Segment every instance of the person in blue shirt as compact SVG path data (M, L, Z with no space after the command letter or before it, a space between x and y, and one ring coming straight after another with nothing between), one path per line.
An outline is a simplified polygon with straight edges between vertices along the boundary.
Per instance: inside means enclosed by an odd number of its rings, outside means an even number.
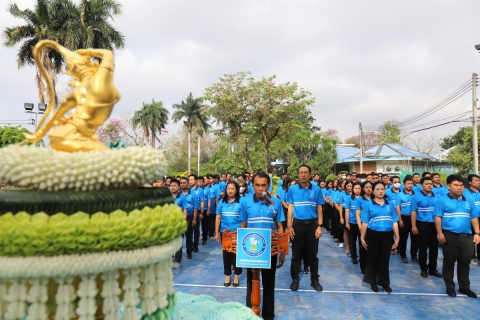
M449 189L444 185L441 184L441 178L439 173L433 173L431 176L433 184L433 188L432 191L437 198L438 198L449 193Z
M169 188L175 202L183 211L184 215L184 217L187 221L187 211L185 202L185 198L180 191L180 181L176 179L172 178L171 177ZM182 260L182 249L181 247L175 254L174 259L174 263L173 267L174 269L178 269L180 268L180 264ZM184 238L184 235L182 235L182 238ZM182 242L182 246L183 248L183 240Z
M345 206L345 222L346 228L349 232L349 247L353 264L358 264L358 258L356 246L357 240L358 238L359 246L361 248L360 235L360 231L359 227L357 223L356 214L357 201L361 198L361 183L357 182L353 184L353 191L350 196L346 197Z
M464 190L463 194L466 198L470 198L473 202L476 208L477 212L479 212L480 214L480 177L477 175L473 174L469 174L467 178L469 185L469 187ZM477 250L475 250L474 255L471 262L474 265L478 265L479 256L480 248L480 244L477 244ZM480 217L479 219L479 224L480 222Z
M338 211L336 206L337 194L339 191L339 180L334 178L333 183L333 188L332 188L330 193L331 207L330 222L331 220L331 234L334 239L334 242L338 243L339 241L339 236L338 232L339 228L338 223L339 225L339 219L336 218L338 214Z
M340 220L340 224L343 230L343 235L344 245L346 249L344 254L348 255L350 254L349 243L349 232L346 226L345 212L347 207L346 204L347 199L351 197L353 189L353 183L351 180L347 180L344 187L345 189L345 193L343 196L343 201L341 205L340 204L341 211Z
M324 197L325 202L323 210L324 216L323 225L324 223L324 228L326 228L328 234L331 234L331 218L333 209L332 206L333 204L331 200L331 196L333 189L333 180L328 180L326 183L325 192L321 191Z
M193 237L194 229L196 226L198 219L198 212L200 208L200 204L195 192L189 189L189 184L187 178L182 177L180 180L180 186L181 192L185 199L184 201L187 212L187 229L185 235L186 241L186 245L187 259L192 259L192 253L194 244Z
M202 214L200 215L202 232L201 241L202 239L202 245L206 245L208 237L209 229L209 219L208 204L210 192L210 181L208 175L207 175L203 177L203 185L200 186L202 187L204 194L204 208Z
M242 228L262 228L276 230L280 233L284 233L282 221L286 220L281 206L280 200L275 198L271 198L271 202L264 197L263 193L268 191L270 183L270 178L268 174L260 172L253 176L252 181L254 192L241 200L240 220L242 221ZM275 316L274 298L276 269L284 265L285 258L285 254L280 254L279 258L275 255L271 257L271 269L261 269L261 274L263 289L263 297L262 318L273 320ZM251 300L252 290L252 270L247 267L247 283L246 306L252 308ZM277 260L280 261L277 267Z
M208 198L208 204L207 211L209 226L209 239L214 241L215 226L216 216L215 218L216 207L220 198L220 189L218 184L218 180L219 176L215 174L209 176L210 184L210 192Z
M373 183L367 180L362 183L361 188L361 196L357 199L356 204L356 219L358 227L360 231L361 236L361 214L363 207L366 203L370 202L373 195ZM365 247L361 243L360 239L359 252L359 256L360 268L363 275L365 271L366 259L367 253Z
M222 197L224 196L227 182L227 175L226 173L222 173L220 176L220 181L218 182L218 186L220 193L220 197Z
M198 211L196 224L193 228L194 235L193 238L193 252L199 252L198 248L200 235L200 221L202 214L204 210L204 202L205 198L203 189L200 187L198 187L198 182L199 178L194 174L190 174L188 178L189 188L192 192L194 192L197 197L199 203L199 207ZM203 177L202 182L203 184Z
M241 208L239 186L237 182L231 181L226 183L226 189L225 194L219 202L216 211L215 236L215 241L220 242L221 238L221 233L227 231L234 232L241 227L240 214ZM231 282L232 263L233 263L234 275L233 287L238 287L239 283L239 276L242 272L242 268L236 268L236 254L223 250L222 253L223 257L224 273L226 277L224 284L225 287L230 286Z
M416 194L413 190L413 182L412 178L406 177L403 182L404 184L404 190L399 193L396 200L396 209L399 220L399 224L400 240L398 248L402 263L408 263L408 260L406 256L406 251L408 238L410 235L410 253L412 262L418 262L418 242L417 235L412 233L411 207L412 197Z
M419 192L415 192L415 195L412 197L411 206L412 233L418 235L419 251L419 263L421 271L421 277L427 278L429 274L439 278L443 276L437 271L438 245L438 241L436 236L436 232L434 220L434 209L437 199L432 191L433 187L433 183L431 177L425 175L420 182L423 189ZM429 262L427 266L427 250L428 252L428 260Z
M332 196L333 203L334 207L334 215L333 219L335 220L335 230L334 242L338 242L340 248L344 248L344 236L343 238L344 233L343 228L344 230L344 226L342 223L343 205L345 194L345 185L348 180L339 180L338 185L339 186Z
M390 188L387 189L386 192L387 199L395 205L396 205L396 199L399 194L400 194L401 190L400 178L397 176L393 176L389 178L391 183Z
M444 258L442 272L446 288L446 294L453 297L456 296L455 288L455 284L453 280L455 265L457 262L457 276L459 287L459 291L472 298L477 298L476 294L470 290L469 269L470 271L470 260L473 254L474 248L472 244L476 245L480 243L479 214L475 207L475 204L470 199L463 196L464 186L462 177L458 175L449 175L447 178L447 183L450 193L439 198L435 206L435 223L438 242L442 245ZM472 228L475 234L472 237Z
M289 288L293 291L297 291L299 287L299 274L301 270L301 259L303 258L306 265L310 267L311 286L317 291L322 291L323 289L319 282L317 252L318 254L318 241L322 234L323 220L322 206L324 203L324 199L320 187L311 183L311 168L306 165L301 165L297 170L299 183L290 187L287 193L288 212L287 225L289 234L292 241L292 257L290 273L292 278L292 283Z
M398 218L394 205L385 198L385 185L381 182L377 182L373 184L373 196L372 200L363 204L361 215L361 239L362 245L367 251L367 256L364 277L363 281L370 284L372 292L379 292L378 285L382 286L386 293L391 293L392 290L390 286L389 267L390 251L398 246L399 239ZM392 246L392 237L396 237Z

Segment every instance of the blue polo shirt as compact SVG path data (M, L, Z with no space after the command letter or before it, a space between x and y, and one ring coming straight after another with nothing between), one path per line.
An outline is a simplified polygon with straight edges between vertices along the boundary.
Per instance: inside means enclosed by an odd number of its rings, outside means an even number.
M204 196L204 211L206 212L208 208L208 202L210 190L210 187L206 186L204 186L202 190L203 190Z
M332 192L334 191L333 188L329 188L331 189L325 189L324 196L327 200L331 200L332 198Z
M200 206L199 201L194 191L193 193L189 188L187 194L182 194L185 198L184 202L185 206L185 209L187 209L187 215L189 216L193 216L194 212L195 209L200 210Z
M411 216L411 204L412 198L415 194L412 189L412 194L407 193L405 190L398 194L396 202L396 206L399 207L401 211L401 215L410 216Z
M211 200L210 212L208 213L213 214L215 214L216 210L216 199L219 199L220 197L220 190L218 186L218 184L212 184L210 187L208 199Z
M221 181L219 181L219 183L217 185L219 189L220 194L221 192L225 192L226 190L226 184L228 183Z
M174 200L177 205L183 210L186 209L185 198L181 192L180 190L175 198L174 196Z
M449 193L449 189L445 186L441 184L440 185L440 186L436 187L438 186L433 185L432 193L438 198Z
M362 198L360 197L354 197L354 199L352 199L351 195L345 198L345 209L349 209L349 224L357 224L356 215L357 202Z
M464 189L463 195L468 199L470 199L474 204L478 213L480 214L480 192L478 191L474 191L469 188L468 189Z
M264 201L260 201L253 193L241 199L240 221L247 222L247 228L262 228L276 230L277 226L275 222L279 223L285 221L284 212L280 200L272 197L273 205L269 205Z
M368 228L375 231L382 232L386 232L393 231L393 224L398 221L398 215L396 214L395 207L392 203L385 199L383 204L378 204L373 198L372 200L364 203L363 208L361 214L361 223L368 223Z
M459 199L452 197L449 193L439 198L435 205L435 216L442 217L442 230L446 230L455 233L471 234L472 230L471 219L478 218L479 216L474 204L470 199L463 196Z
M304 188L299 184L294 185L290 187L287 193L287 201L289 204L293 204L293 218L301 220L309 220L318 218L317 213L317 206L325 203L320 187L317 186L310 183L308 187Z
M197 197L198 201L198 209L199 211L201 207L201 203L205 201L204 190L197 186L194 188L190 188L191 191L194 192Z
M356 206L356 210L358 210L362 211L365 204L371 201L372 200L365 197L366 196L361 196L361 197L357 199Z
M344 203L344 197L346 193L344 191L340 190L336 190L332 195L332 202L335 204L339 205Z
M283 189L284 188L278 187L276 191L276 196L278 199L282 199L282 197L285 192Z
M216 215L221 215L221 219L220 230L222 232L228 229L232 232L241 227L240 214L241 209L241 205L240 201L226 202L222 199L221 199L218 204L216 211Z
M417 213L416 220L418 221L434 223L434 212L435 204L437 199L432 192L432 195L428 195L422 191L420 191L414 195L411 199L411 211L416 211Z
M401 192L400 188L396 193L393 188L393 187L390 188L386 190L387 199L395 205L396 205L396 200L398 196Z
M416 185L414 185L412 189L416 194L421 192L422 190L422 185L420 184Z
M249 182L248 185L248 189L250 194L254 194L254 190L253 187L252 182Z
M283 179L280 179L278 183L278 189L279 189L283 187Z

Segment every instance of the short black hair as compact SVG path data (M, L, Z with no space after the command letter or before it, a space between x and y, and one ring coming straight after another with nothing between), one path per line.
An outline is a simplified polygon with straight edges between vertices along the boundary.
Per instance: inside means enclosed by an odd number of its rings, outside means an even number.
M390 179L390 183L391 181L393 184L393 180L398 178L398 179L400 183L400 177L398 176L391 176Z
M297 174L299 173L299 169L303 167L306 167L308 170L310 174L311 172L311 167L305 164L300 165L297 169Z
M170 185L173 183L176 183L179 187L180 185L180 181L174 178L172 180L171 178Z
M406 176L403 181L404 184L409 181L413 182L413 180L411 176L410 177Z
M413 173L412 177L416 176L420 176L420 174L418 173Z
M464 180L460 175L456 174L452 174L447 177L447 184L450 184L455 181L462 182L460 183L464 184Z
M479 176L475 174L469 174L467 178L467 180L469 183L473 181L473 178L479 178L480 180L480 176Z
M438 173L432 173L431 176L432 178L436 176L440 176L440 174Z
M422 173L422 178L426 176L426 175L430 175L431 177L431 173L427 171L426 171Z
M422 177L420 181L420 184L423 185L425 181L432 181L431 177Z
M188 183L188 178L186 177L180 177L179 180L181 181L182 180L186 180Z
M188 178L193 177L194 177L195 181L196 180L200 179L196 176L198 175L192 174L191 173L188 177Z
M270 185L270 177L267 173L263 172L259 172L257 173L253 176L252 183L254 183L254 182L257 177L262 178L267 178L268 185Z

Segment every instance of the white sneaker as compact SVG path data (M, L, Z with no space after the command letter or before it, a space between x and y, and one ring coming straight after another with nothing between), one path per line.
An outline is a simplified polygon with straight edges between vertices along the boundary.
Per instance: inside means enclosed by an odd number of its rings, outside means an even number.
M173 266L173 269L180 269L180 263L179 262L175 262Z
M339 247L341 248L344 248L344 243L339 243Z
M479 263L477 258L473 258L471 261L471 264L477 266L478 266Z

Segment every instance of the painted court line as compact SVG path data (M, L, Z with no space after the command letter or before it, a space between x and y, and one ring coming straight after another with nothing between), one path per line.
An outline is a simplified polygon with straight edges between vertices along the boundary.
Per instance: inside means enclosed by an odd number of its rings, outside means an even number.
M345 291L337 290L339 291L331 290L325 290L321 293L345 294L372 294L370 295L386 294L381 292L380 293L376 293L369 291ZM396 295L419 296L429 296L448 297L447 294L423 293L396 292L393 292L389 295ZM221 286L213 285L191 284L174 284L174 286L196 287L213 288L229 289L233 289L233 288ZM300 289L296 292L311 292L316 293L316 290L304 290ZM292 291L289 289L275 288L275 291ZM246 287L240 286L234 289L246 289ZM466 295L458 294L457 293L457 297L466 297Z

